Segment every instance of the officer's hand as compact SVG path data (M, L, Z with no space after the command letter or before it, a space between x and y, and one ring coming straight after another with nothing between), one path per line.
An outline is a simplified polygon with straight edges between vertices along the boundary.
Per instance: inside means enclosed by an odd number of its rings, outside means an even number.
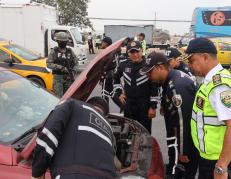
M156 109L153 109L151 106L148 111L148 118L151 119L156 117Z
M121 94L119 97L120 102L121 102L124 106L126 102L126 98L125 94Z
M228 173L227 172L221 175L218 174L214 172L214 179L228 179Z
M164 109L161 105L160 110L161 117L162 116L164 116Z
M188 163L190 160L189 161L188 156L179 154L179 161L183 163Z

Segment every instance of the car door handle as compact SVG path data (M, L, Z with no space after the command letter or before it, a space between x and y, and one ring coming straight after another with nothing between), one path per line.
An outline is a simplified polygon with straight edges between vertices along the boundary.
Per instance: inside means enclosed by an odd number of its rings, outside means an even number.
M226 52L221 52L221 54L224 54Z

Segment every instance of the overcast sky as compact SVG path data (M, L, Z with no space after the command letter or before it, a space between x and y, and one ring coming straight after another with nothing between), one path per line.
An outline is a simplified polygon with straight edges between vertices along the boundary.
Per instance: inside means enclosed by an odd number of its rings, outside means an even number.
M227 6L231 6L231 0L90 0L88 11L90 17L110 18L135 19L154 19L156 14L156 19L184 20L191 20L193 11L197 7L206 7ZM162 28L170 31L171 34L183 34L189 31L190 23L169 23L157 22L156 25L158 28ZM95 29L98 30L103 30L103 25L122 24L155 24L152 22L138 22L116 21L109 21L91 20ZM30 0L0 0L0 2L16 3L27 2Z
M105 17L109 18L142 19L155 19L155 11L156 13L156 19L161 19L192 20L192 14L195 7L202 7L202 6L206 7L227 6L231 6L231 0L92 0L89 4L89 10L88 8L89 17ZM189 31L190 23L167 23L157 22L156 24L158 28L163 28L170 31L171 34L183 34ZM146 22L142 22L110 21L106 21L92 20L94 25L95 29L103 29L103 25L106 24L110 25L111 24L153 24L153 22L148 23Z

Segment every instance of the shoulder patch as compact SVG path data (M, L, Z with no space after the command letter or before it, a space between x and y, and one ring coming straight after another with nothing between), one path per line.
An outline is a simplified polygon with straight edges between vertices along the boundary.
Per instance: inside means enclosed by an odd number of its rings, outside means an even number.
M172 101L175 107L179 108L180 106L181 108L182 103L182 99L181 95L177 94L172 97Z
M203 110L204 109L204 105L205 101L202 97L198 96L197 95L196 101L196 105L199 109Z
M228 91L224 91L220 93L220 98L223 105L229 108L231 108L231 90L226 90Z
M133 47L137 45L135 44L137 43L133 42L131 43L131 47Z
M221 75L219 74L214 75L212 78L214 86L215 85L222 83L221 79Z

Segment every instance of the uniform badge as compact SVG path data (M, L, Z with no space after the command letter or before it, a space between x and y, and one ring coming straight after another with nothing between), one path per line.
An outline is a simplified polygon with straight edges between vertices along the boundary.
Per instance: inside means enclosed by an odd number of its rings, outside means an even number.
M146 64L149 65L150 65L151 59L152 58L147 58L146 60Z
M223 105L229 108L231 108L231 90L226 91L220 93L220 98Z
M125 73L131 73L131 68L125 68Z
M131 43L131 47L133 47L137 45L135 44L137 43L133 42Z
M198 96L197 95L196 102L196 106L202 110L204 109L204 103L205 101L202 97Z
M218 75L214 75L212 78L214 86L215 85L219 84L223 81L221 81L221 77L220 74L216 74Z
M172 101L175 107L176 106L178 109L182 104L182 99L181 95L175 95L172 97Z
M70 59L71 58L71 54L69 53L68 52L67 58Z

